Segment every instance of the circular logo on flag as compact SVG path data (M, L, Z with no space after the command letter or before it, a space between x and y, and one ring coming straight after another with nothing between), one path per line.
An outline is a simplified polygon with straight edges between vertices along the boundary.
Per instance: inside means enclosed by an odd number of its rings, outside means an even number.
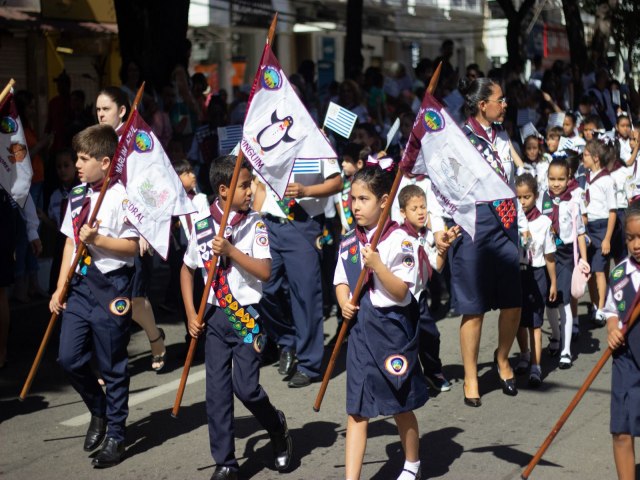
M151 136L147 132L143 131L138 131L135 136L134 149L139 152L142 153L150 151L153 149L153 140Z
M427 108L424 113L423 118L423 123L426 129L431 132L436 132L441 130L445 127L445 122L443 116L439 112L432 108Z
M4 134L12 134L18 131L18 125L16 121L10 116L5 116L0 121L0 132Z
M130 310L131 304L129 299L125 297L120 297L115 299L110 303L109 308L112 313L116 315L121 316L125 315Z
M282 85L282 77L279 71L275 67L271 66L266 66L262 73L261 79L261 83L262 87L268 90L275 90L279 89Z
M397 354L388 357L385 361L385 368L387 371L389 373L396 376L400 376L404 374L407 370L408 366L408 361L403 355Z

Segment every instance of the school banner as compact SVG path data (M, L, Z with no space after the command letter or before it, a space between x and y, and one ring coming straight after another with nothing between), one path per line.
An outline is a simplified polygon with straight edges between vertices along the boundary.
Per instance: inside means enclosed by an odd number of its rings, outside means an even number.
M433 192L443 208L473 239L475 235L476 203L514 197L514 192L493 170L467 138L443 107L430 94L426 93L417 116L399 167L406 173L426 175L431 179Z
M175 172L159 140L140 116L137 110L133 110L132 119L127 130L123 132L116 154L116 163L112 171L112 181L121 180L127 190L127 197L122 206L128 220L159 254L166 261L169 247L171 217L191 213L196 210L187 195L178 176Z
M18 115L13 96L13 88L0 107L0 186L11 195L14 200L21 208L25 206L29 192L33 172L22 123Z
M241 148L246 158L252 165L256 173L268 184L278 197L283 198L295 161L321 161L325 159L337 159L337 155L324 135L318 128L284 74L268 43L264 49L260 65L255 78L243 130Z

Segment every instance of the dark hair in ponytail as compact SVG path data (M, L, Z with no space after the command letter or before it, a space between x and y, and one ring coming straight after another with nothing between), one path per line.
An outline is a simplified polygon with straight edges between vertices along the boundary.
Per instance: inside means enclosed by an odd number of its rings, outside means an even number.
M465 98L465 103L464 110L466 115L470 116L474 116L479 112L478 104L482 101L487 101L491 95L493 86L498 84L497 82L487 77L482 77L469 81L466 77L462 77L459 82L458 89Z
M365 184L370 191L379 199L384 195L390 193L395 177L395 168L391 171L382 170L379 166L367 166L366 167L356 172L352 181L353 184L359 181Z

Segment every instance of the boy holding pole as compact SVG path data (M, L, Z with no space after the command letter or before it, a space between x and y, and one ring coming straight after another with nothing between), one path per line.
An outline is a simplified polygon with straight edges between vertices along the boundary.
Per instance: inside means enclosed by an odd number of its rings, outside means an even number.
M137 254L139 234L126 220L122 206L126 198L125 188L120 182L110 185L103 197L96 223L92 226L85 223L96 206L102 186L107 179L118 142L117 135L111 126L97 125L83 130L73 138L73 147L78 155L76 166L82 184L71 190L68 207L61 228L62 233L67 236L56 290L53 294L50 303L50 312L63 313L58 361L91 413L91 422L84 441L84 451L93 451L102 444L102 448L91 464L97 468L111 467L119 463L124 453L125 424L128 413L129 382L127 348L131 315L131 280L133 273L133 257ZM92 353L96 358L100 375L107 385L105 394L90 366ZM72 265L72 258L82 242L87 246L86 254L77 265ZM75 269L66 303L61 297L71 267Z

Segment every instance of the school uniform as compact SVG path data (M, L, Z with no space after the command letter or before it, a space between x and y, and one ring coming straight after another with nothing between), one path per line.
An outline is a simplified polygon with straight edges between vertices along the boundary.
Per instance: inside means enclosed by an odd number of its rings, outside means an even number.
M523 296L520 326L527 328L541 328L543 323L545 302L548 297L549 283L547 276L545 255L553 254L557 251L551 228L552 222L546 215L542 215L538 208L535 207L527 213L529 229L531 237L526 246L522 249L520 264Z
M551 222L551 230L556 246L555 258L556 264L557 297L555 302L547 302L547 306L554 308L559 306L570 305L571 295L571 280L574 264L573 242L577 241L577 236L585 233L585 228L582 218L582 212L579 199L574 193L578 188L577 183L572 183L563 194L556 196L546 191L539 197L537 206L543 215L547 216ZM576 236L573 235L573 224L574 220L576 224Z
M346 410L349 415L356 415L366 418L373 418L379 415L392 415L417 409L426 403L428 394L426 382L419 367L418 354L418 304L409 291L400 303L391 297L375 274L370 274L360 299L357 315L352 321L347 353L347 389ZM416 263L412 242L409 236L394 223L388 223L377 247L381 260L392 273L407 283L410 288L414 285ZM367 232L359 226L356 231L351 232L341 241L339 258L334 277L334 285L347 284L353 293L362 265L361 249L372 240L375 229Z
M608 265L609 255L604 256L601 249L602 243L607 231L609 213L616 210L616 199L614 182L607 169L602 169L597 172L587 172L586 193L586 197L587 233L591 241L588 251L589 262L591 267L591 272L604 272Z
M281 347L283 352L295 352L298 361L297 370L312 379L320 375L324 349L323 336L323 301L321 279L321 260L316 241L322 233L325 207L330 198L319 198L285 199L278 201L274 193L267 186L267 194L261 212L268 230L272 259L271 279L263 286L263 296L260 302L260 307L269 336ZM335 159L320 160L313 166L294 166L291 181L309 185L322 184L326 179L341 173ZM288 285L290 295L290 307L283 297L282 290Z
M267 341L257 308L261 297L262 282L228 259L222 258L218 262L212 287L207 294L207 307L204 317L205 323L206 405L211 453L217 465L238 470L234 442L234 394L269 433L281 430L283 426L279 416L259 382L260 357ZM243 253L258 259L271 259L266 225L256 212L233 212L223 235ZM215 202L207 212L199 212L194 219L192 232L183 263L192 270L203 269L204 278L213 254L212 241L220 226L222 211Z
M452 289L454 293L455 311L464 315L482 314L493 309L516 308L521 306L521 293L518 242L518 233L528 229L526 218L515 196L491 202L480 202L476 204L476 231L474 241L465 231L451 247L452 255ZM471 116L462 130L498 176L514 190L514 169L510 151L510 142L507 134L497 124L486 130Z
M610 172L610 175L613 181L615 190L616 212L616 223L611 242L611 254L615 260L619 260L625 257L627 253L626 241L624 233L625 215L625 210L629 204L629 200L633 195L634 188L633 167L628 167L618 160Z
M634 325L627 336L625 344L614 351L613 356L611 388L610 431L613 434L622 433L628 434L640 437L640 329ZM637 291L640 286L640 274L639 265L633 258L629 257L621 262L611 271L607 299L603 311L607 319L617 317L621 328L629 321L629 317Z
M405 221L401 228L409 234L413 245L413 253L416 264L414 271L414 282L410 292L418 302L419 310L419 357L425 375L430 376L442 373L442 363L440 357L440 334L435 321L429 309L426 288L432 277L432 273L437 270L437 258L438 254L433 233L428 228L424 227L417 232L412 225Z
M626 164L630 161L633 150L630 144L630 138L625 139L621 137L617 138L619 144L620 156L620 160ZM637 158L633 160L635 165Z
M125 423L128 413L129 375L127 369L128 358L127 349L131 316L131 280L133 273L133 257L122 256L92 245L87 245L88 254L76 266L67 301L67 308L63 310L58 360L76 390L81 396L93 416L107 418L107 437L122 443L125 433ZM107 190L100 208L98 234L108 237L124 239L138 238L139 234L126 220L123 202L127 200L124 185L117 183ZM62 233L72 240L76 249L79 244L79 229L90 217L100 193L100 188L83 184L72 188L69 198L69 204L61 228ZM96 360L98 370L106 385L105 394L90 366L92 355Z

